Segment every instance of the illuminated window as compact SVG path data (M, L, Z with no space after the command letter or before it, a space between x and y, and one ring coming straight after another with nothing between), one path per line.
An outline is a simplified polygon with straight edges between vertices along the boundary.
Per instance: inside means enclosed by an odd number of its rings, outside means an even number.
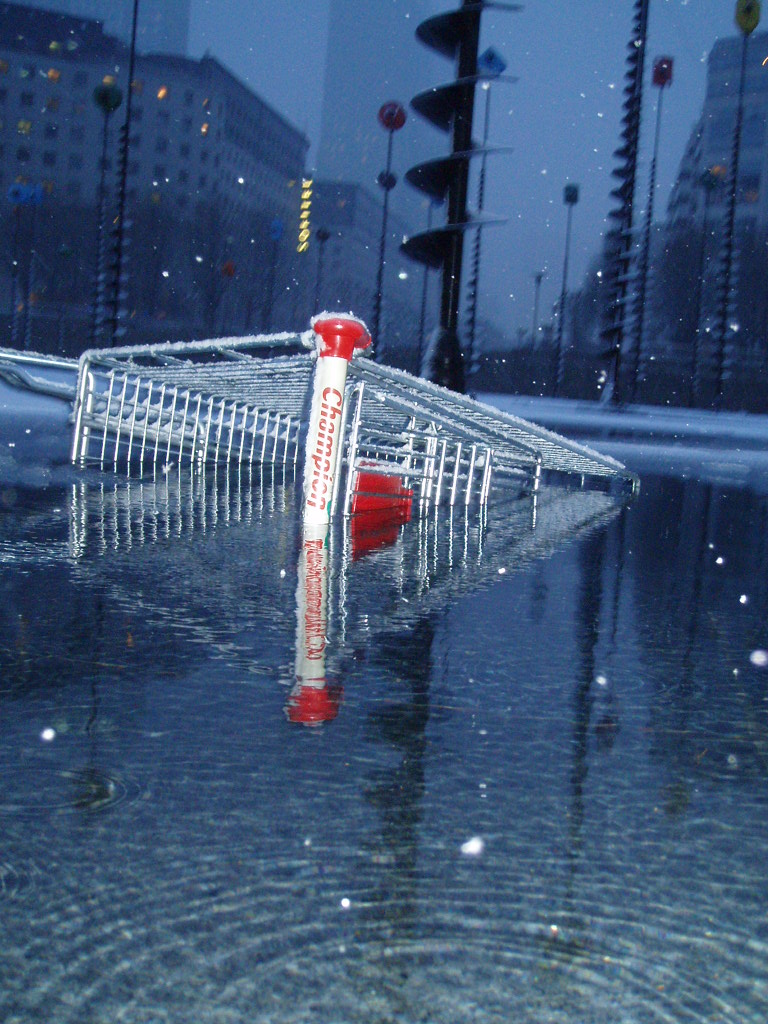
M45 103L45 110L50 112L58 110L60 105L60 99L57 97L49 97Z
M0 73L5 74L8 72L9 68L8 62L4 59L0 59Z
M60 52L62 49L62 44L58 41L54 40L49 43L49 51L54 52Z
M52 82L57 83L61 80L61 73L58 69L54 68L49 68L46 74L47 79Z
M209 131L209 124L210 123L206 122L201 126L201 135L206 136L208 135Z
M19 70L19 76L24 79L34 77L35 71L35 67L32 65L24 65Z
M168 97L169 91L167 86L163 85L158 89L157 96L157 100L163 100Z
M22 135L29 136L31 132L32 126L32 121L24 119L20 119L17 124L17 132Z
M144 85L143 80L137 79L132 82L131 88L133 93L139 95L143 93Z
M116 80L115 76L107 74L103 76L102 83L104 85L116 85Z

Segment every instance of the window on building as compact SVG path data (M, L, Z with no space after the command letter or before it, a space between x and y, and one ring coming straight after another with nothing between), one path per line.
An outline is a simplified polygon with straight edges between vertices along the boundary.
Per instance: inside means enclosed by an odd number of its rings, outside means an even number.
M44 134L45 138L50 139L54 139L58 137L59 128L58 124L49 122L45 125Z
M36 70L34 65L23 65L19 70L19 76L24 79L29 79L34 78Z
M66 194L71 199L79 199L81 194L81 184L78 182L69 182L66 186Z
M7 61L3 59L0 59L0 74L8 74L9 66Z
M60 105L60 101L59 97L47 97L45 104L44 109L49 112L54 112L59 110Z
M168 141L167 137L160 136L156 139L155 148L156 153L166 153L168 150Z
M183 184L188 183L189 175L187 170L181 169L178 174L178 179L179 183Z
M158 181L162 181L166 179L167 173L165 165L155 165L153 173L153 179Z
M84 87L87 83L87 73L83 70L79 70L74 73L73 79L73 86L80 88Z
M169 94L169 89L167 85L161 85L157 92L157 100L164 100L168 98Z
M192 106L194 99L194 92L190 89L186 89L184 95L184 102L186 106Z
M22 92L20 95L20 106L25 107L30 107L34 105L34 94L30 92Z
M56 156L55 152L51 151L44 151L42 159L43 166L50 167L55 166L56 162Z
M137 123L142 121L143 117L143 107L132 107L132 117L133 121Z
M85 129L83 125L74 125L70 127L70 140L74 143L81 143L84 141L85 133Z
M26 163L31 159L31 155L30 150L26 147L21 146L17 150L16 156L18 162L22 163Z
M79 154L70 154L68 161L68 166L70 170L81 170L83 165L83 157Z
M48 80L54 83L58 83L61 78L61 73L59 69L53 68L49 68L46 74Z
M20 119L17 123L17 133L23 135L28 136L31 134L32 126L32 121L25 119Z
M182 158L188 158L190 154L190 148L188 144L181 144L179 148L179 153Z

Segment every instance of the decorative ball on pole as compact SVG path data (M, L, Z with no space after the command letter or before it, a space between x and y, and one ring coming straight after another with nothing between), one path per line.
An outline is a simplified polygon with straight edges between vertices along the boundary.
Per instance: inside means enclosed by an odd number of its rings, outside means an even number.
M383 351L380 336L380 330L383 290L383 278L385 261L389 195L398 180L391 169L393 137L395 132L403 128L406 122L406 111L398 101L389 101L381 106L378 112L378 121L388 134L387 156L386 169L378 175L377 182L384 191L384 195L376 290L374 298L373 326L372 333L375 345L375 358L381 362Z

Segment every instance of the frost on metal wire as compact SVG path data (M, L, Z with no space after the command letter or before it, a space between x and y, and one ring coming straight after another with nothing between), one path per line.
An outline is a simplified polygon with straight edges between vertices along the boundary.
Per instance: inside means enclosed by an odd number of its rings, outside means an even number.
M366 335L364 324L345 314L321 314L308 332L90 351L81 356L74 414L73 463L143 476L174 467L216 465L278 465L303 468L305 497L315 504L305 515L328 517L340 508L349 515L407 506L420 513L443 504L484 507L492 497L537 490L544 479L591 487L636 486L636 478L616 461L544 429L408 374L373 362L361 351ZM329 396L333 398L333 445L328 436ZM344 351L329 348L331 335ZM350 342L345 332L352 330L357 340ZM337 364L344 362L343 373L337 378Z

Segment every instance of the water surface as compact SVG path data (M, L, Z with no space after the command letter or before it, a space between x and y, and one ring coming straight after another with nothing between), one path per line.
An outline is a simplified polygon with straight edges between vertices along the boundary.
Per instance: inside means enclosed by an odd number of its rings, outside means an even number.
M641 496L627 508L595 494L551 494L492 510L485 521L461 512L360 537L338 527L327 540L324 725L299 724L302 620L301 535L291 481L232 478L130 482L98 477L36 492L5 486L0 497L0 1019L9 1024L38 1021L148 1024L200 1022L596 1022L761 1022L768 1016L768 872L768 498L751 492L644 475Z

